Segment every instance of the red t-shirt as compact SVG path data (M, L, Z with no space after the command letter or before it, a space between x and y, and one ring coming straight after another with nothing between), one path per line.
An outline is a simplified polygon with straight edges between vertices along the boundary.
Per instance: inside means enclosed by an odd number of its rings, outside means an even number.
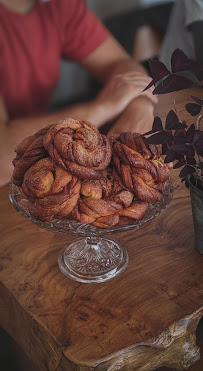
M32 114L37 114L43 112L47 109L48 103L59 76L59 62L61 57L73 61L81 61L106 40L109 34L107 30L87 7L83 0L52 0L43 4L37 0L32 11L25 15L10 11L0 4L0 92L8 112L10 118Z

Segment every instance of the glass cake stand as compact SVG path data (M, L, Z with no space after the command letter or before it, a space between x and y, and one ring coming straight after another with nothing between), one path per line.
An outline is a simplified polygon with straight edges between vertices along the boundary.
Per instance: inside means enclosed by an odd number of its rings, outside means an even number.
M23 216L40 227L53 232L76 235L83 238L77 239L65 247L60 254L58 260L59 267L63 274L76 281L86 283L95 283L104 282L115 277L125 269L128 263L128 255L125 247L112 239L103 238L108 234L125 231L142 225L157 216L167 207L171 200L173 195L172 181L168 180L165 185L165 189L161 200L149 206L148 212L142 220L129 225L116 226L108 229L101 229L88 224L82 224L74 220L64 219L54 219L49 222L43 222L32 217L31 216L28 209L28 200L19 187L10 182L9 187L9 198L14 208Z

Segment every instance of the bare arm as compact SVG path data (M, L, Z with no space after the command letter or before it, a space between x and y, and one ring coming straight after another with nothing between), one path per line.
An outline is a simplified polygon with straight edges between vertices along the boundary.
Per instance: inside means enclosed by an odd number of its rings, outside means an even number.
M137 72L146 73L145 69L139 64L135 62L113 36L110 36L101 46L94 51L86 58L82 61L82 65L93 75L100 81L107 82L111 76L118 73L123 73L132 71L133 72Z

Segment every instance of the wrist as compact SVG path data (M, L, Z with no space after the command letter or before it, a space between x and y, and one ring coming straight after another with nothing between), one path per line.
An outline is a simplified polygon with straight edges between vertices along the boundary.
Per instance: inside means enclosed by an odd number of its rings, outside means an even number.
M146 112L152 114L154 113L154 109L155 105L152 103L150 99L144 96L139 96L139 97L131 101L127 107L125 111L125 113L129 113L129 115L132 111L132 113L136 111L137 115L139 111L140 115L143 111L143 114L146 114Z
M146 96L142 95L139 96L131 101L128 106L128 107L131 106L144 106L150 109L154 109L155 105L151 100L151 99Z
M104 113L105 111L103 107L97 103L96 99L95 99L88 102L75 104L66 108L62 111L60 113L56 113L58 117L60 114L61 120L64 116L64 118L69 117L77 117L84 120L88 121L97 127L100 127L105 121Z
M106 105L105 102L100 102L100 100L96 97L91 103L91 108L92 116L94 116L94 123L96 127L100 127L102 125L106 123L112 119L112 112L109 108L107 103Z

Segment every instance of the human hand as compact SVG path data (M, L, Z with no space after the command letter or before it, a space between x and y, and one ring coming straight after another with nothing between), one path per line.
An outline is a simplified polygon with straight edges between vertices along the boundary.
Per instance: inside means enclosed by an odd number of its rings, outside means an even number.
M134 132L142 134L151 130L154 118L154 108L152 103L145 97L139 97L133 101L127 108L116 122L109 131L107 135L108 139L112 134L119 134L123 132ZM166 163L169 169L173 167L173 163Z
M95 102L98 107L98 112L102 112L103 117L105 117L104 121L107 122L116 119L127 107L135 98L140 97L138 96L147 98L150 103L156 104L158 100L157 97L152 94L153 88L148 89L147 91L143 92L143 89L150 83L151 79L149 76L144 73L138 72L127 72L129 73L118 74L113 76L105 85L96 98ZM140 114L140 117L138 121L142 119Z
M143 134L148 131L151 130L154 118L154 106L148 98L140 96L131 102L123 113L111 128L106 136L109 137L114 134L118 134L124 132L129 132L129 131L138 133Z

